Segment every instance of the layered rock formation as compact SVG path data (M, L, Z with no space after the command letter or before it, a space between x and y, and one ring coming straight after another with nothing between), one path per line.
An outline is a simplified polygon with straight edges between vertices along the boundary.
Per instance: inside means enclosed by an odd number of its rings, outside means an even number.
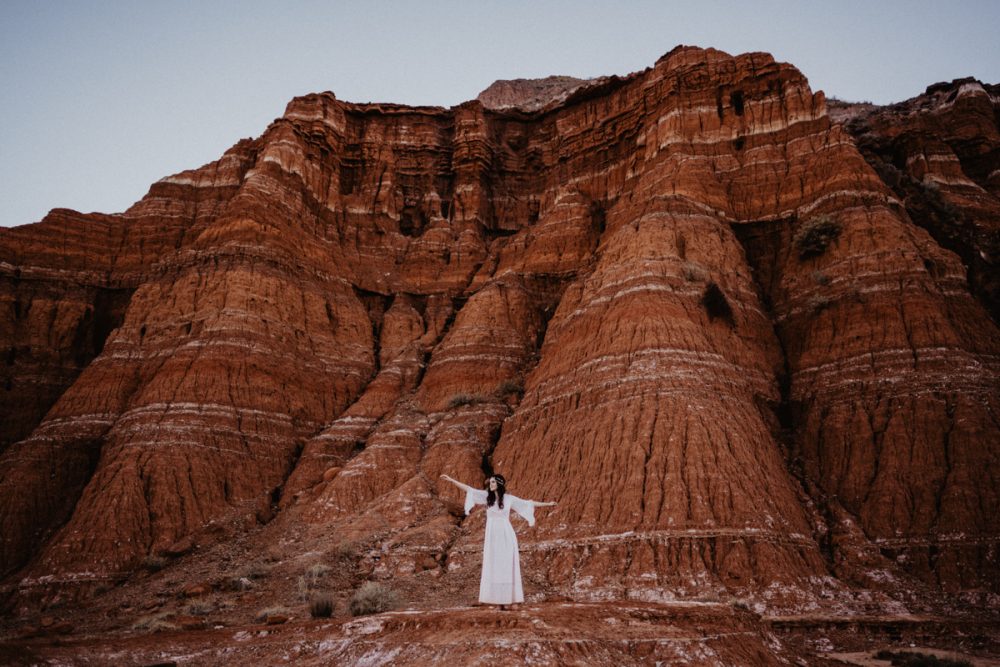
M971 78L931 85L919 97L882 108L872 108L862 105L844 105L840 112L864 156L904 204L911 220L927 230L941 246L956 253L967 267L972 292L986 305L996 323L1000 320L1000 192L1000 119L997 112L1000 89Z
M459 492L439 479L443 472L477 485L491 469L503 473L518 496L555 502L531 529L517 525L529 596L650 600L743 596L769 613L919 606L942 592L997 592L1000 335L988 311L995 309L996 97L992 89L967 87L898 123L892 110L856 116L857 142L797 70L768 56L678 47L643 72L591 82L548 102L532 91L521 110L516 92L447 109L347 104L328 92L295 98L259 138L241 140L217 162L163 179L124 214L88 216L65 210L0 234L0 298L14 315L2 329L7 353L0 459L0 561L10 604L124 579L152 554L184 552L177 543L212 544L212 527L236 518L249 532L262 523L261 544L306 544L328 554L347 541L364 548L357 566L368 576L458 591L478 574L483 516L462 517ZM886 151L908 169L909 181L883 182ZM945 224L912 189L961 212ZM947 120L967 107L968 123Z

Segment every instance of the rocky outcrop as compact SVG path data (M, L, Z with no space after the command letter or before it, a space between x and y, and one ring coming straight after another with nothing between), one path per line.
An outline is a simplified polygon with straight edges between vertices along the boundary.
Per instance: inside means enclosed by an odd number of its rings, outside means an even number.
M927 230L941 246L956 253L966 267L973 294L987 307L995 322L1000 322L1000 152L1000 86L992 86L971 78L931 85L921 96L885 107L846 106L844 112L845 127L855 138L861 152L887 185L903 203L911 220Z
M328 92L295 98L259 138L240 141L217 162L161 180L127 212L109 216L62 211L0 234L0 296L17 316L4 332L8 357L0 475L1 562L10 602L78 592L131 575L146 558L219 541L215 528L235 520L258 545L329 553L356 546L358 573L423 590L462 591L478 573L484 517L462 515L460 495L439 478L443 472L477 485L492 470L502 472L517 496L559 502L518 533L530 594L588 600L748 599L767 614L929 606L942 593L997 592L1000 335L989 315L991 246L984 240L997 161L987 137L972 156L973 137L996 129L971 123L959 131L964 158L924 160L911 178L931 184L965 217L945 231L875 167L882 139L855 138L795 68L766 56L678 46L646 71L575 86L565 94L498 86L489 97L450 108L347 104ZM918 137L947 143L952 122L920 123ZM953 107L994 99L976 92L955 94ZM983 268L967 270L962 261L970 251L985 252ZM879 112L863 118L873 128L898 127Z
M515 109L530 112L537 111L550 104L562 103L573 92L598 80L590 79L582 79L566 76L551 76L540 79L497 80L476 97L486 108L494 110Z

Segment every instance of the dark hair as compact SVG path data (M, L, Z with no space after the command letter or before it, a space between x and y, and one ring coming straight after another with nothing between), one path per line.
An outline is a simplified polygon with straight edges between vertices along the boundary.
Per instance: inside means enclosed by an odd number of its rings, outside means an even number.
M495 499L498 500L498 506L501 510L503 507L503 500L505 493L505 478L501 475L495 474L491 477L496 479L497 485L496 493L491 489L488 488L487 501L487 506L492 506ZM489 488L489 478L487 478L486 483Z

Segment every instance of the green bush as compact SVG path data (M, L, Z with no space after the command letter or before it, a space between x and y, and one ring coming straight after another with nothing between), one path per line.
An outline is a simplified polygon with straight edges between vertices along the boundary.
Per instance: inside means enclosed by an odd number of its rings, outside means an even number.
M395 608L399 603L399 598L395 591L380 583L368 581L364 583L360 588L356 590L350 601L350 611L353 616L364 615L383 612Z
M793 240L794 245L798 253L800 259L805 259L823 254L831 242L837 238L842 230L840 224L829 215L821 215L802 223L796 231Z

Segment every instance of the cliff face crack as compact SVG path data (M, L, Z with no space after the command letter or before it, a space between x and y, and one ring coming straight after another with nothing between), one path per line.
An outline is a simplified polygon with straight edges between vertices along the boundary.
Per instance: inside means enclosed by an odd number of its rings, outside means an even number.
M655 446L655 441L656 427L659 410L659 402L656 396L653 397L654 407L654 412L650 429L648 441L644 452L643 469L642 490L640 498L640 511L639 524L648 524L649 520L646 514L647 483L651 476L649 468L649 463L652 457Z
M952 482L954 447L951 437L955 427L955 404L950 400L945 398L945 420L942 437L944 460L944 470L935 493L935 512L933 521L928 532L935 537L939 531L939 526L942 515L942 505L949 486Z
M884 428L876 423L876 413L879 405L870 406L865 402L861 402L860 406L865 414L871 434L871 443L873 447L872 462L872 467L869 480L865 487L865 492L862 498L850 498L846 499L852 504L863 505L867 503L878 479L880 467L882 460L882 444ZM886 409L891 411L891 404Z
M485 478L491 477L494 473L492 456L501 435L503 421L502 420L490 429L487 445L483 454L481 468Z
M912 360L914 370L916 369L919 361L918 359L917 346L914 342L910 323L906 315L903 301L899 299L898 304L900 319ZM902 283L900 283L900 293L902 294L904 291Z
M393 297L390 295L354 286L353 290L356 297L366 309L370 322L374 364L368 381L377 376L381 369L381 336L383 319Z

